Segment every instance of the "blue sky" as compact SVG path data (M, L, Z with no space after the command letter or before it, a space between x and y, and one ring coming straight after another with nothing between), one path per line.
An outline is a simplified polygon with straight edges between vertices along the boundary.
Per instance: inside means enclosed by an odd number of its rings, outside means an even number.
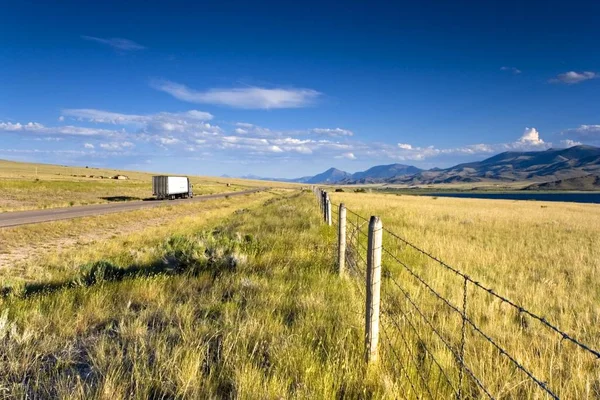
M1 1L0 27L0 158L5 159L210 175L257 175L273 177L309 176L332 166L352 172L380 164L398 162L426 168L482 159L505 150L538 150L582 144L600 145L600 47L600 2L569 4L551 1L457 2L315 2L182 2L73 2Z

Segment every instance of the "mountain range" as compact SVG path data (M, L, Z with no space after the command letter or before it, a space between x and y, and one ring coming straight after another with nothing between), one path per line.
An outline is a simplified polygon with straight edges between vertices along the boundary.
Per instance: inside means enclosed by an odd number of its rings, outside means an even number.
M446 169L435 168L428 170L423 170L413 166L401 164L379 165L360 172L350 173L334 168L328 170L316 175L293 179L260 178L252 176L251 179L263 179L314 184L348 184L387 183L417 185L424 184L495 181L503 182L520 181L533 181L550 182L588 176L600 176L600 148L586 145L581 145L563 149L551 149L543 151L517 152L504 152L481 161L460 164ZM595 182L592 177L587 180Z

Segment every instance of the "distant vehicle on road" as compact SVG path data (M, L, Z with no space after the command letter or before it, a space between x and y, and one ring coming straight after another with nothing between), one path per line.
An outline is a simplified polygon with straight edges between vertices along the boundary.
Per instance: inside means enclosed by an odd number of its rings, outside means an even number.
M166 199L173 200L179 198L193 198L193 186L188 177L172 176L153 176L152 180L153 186L153 195L157 197L157 199L162 200Z

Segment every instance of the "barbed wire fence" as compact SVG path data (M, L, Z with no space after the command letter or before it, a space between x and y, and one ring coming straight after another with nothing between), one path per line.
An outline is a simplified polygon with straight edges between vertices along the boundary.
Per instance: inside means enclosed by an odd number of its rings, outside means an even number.
M600 351L585 343L539 314L502 295L399 235L383 227L381 219L375 216L367 218L339 204L332 203L328 193L313 186L325 223L337 231L337 262L339 275L350 279L361 299L365 301L364 315L365 361L369 364L380 363L394 374L398 386L408 397L440 399L501 398L585 398L600 399ZM513 320L528 328L528 318L536 322L556 338L558 348L562 351L564 342L570 345L566 350L571 360L582 363L580 370L586 370L586 384L582 392L568 393L568 373L553 366L548 368L535 357L523 360L514 344L488 333L484 327L492 318L487 315L478 315L468 307L483 296L489 304L494 301L513 312ZM539 353L533 342L534 336L522 335L520 346L530 346ZM423 262L435 268L423 268ZM440 271L449 275L439 276Z

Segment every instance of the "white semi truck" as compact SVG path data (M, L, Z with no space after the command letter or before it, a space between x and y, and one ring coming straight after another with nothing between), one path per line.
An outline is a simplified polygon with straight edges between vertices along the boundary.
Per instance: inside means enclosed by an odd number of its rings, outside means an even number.
M173 200L177 198L193 198L193 186L188 177L172 176L153 176L152 180L153 186L153 195L157 197L157 199L162 200L166 199Z

